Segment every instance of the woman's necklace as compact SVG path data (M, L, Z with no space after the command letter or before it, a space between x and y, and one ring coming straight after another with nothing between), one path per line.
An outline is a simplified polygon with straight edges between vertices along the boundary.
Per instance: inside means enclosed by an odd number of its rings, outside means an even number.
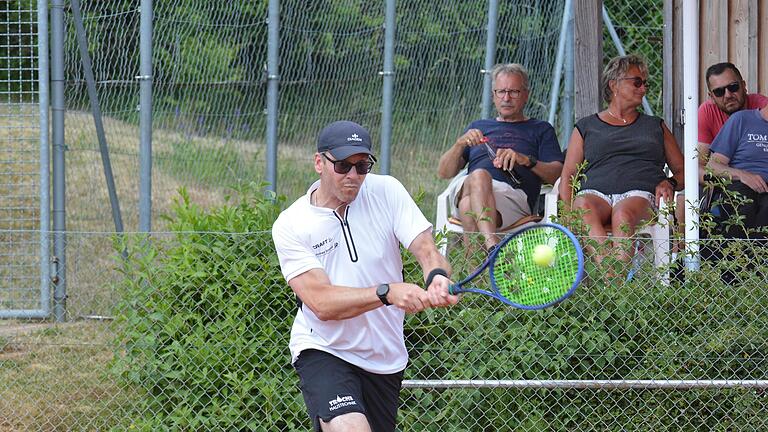
M616 115L611 112L610 110L606 109L606 110L608 114L616 119L620 120L624 123L622 124L627 124L627 120Z

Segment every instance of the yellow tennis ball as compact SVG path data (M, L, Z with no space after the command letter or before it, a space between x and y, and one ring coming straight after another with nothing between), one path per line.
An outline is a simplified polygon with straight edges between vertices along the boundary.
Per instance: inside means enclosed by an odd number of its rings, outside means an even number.
M542 244L536 246L533 251L532 255L534 263L540 266L544 267L552 265L554 261L555 256L554 251L551 247L547 245Z

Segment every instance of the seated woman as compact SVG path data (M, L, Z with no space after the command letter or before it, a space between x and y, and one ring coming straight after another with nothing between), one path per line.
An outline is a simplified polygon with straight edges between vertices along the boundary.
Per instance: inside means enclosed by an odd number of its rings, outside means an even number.
M602 80L603 97L608 104L605 110L583 118L577 122L568 144L559 190L560 199L564 201L566 210L581 210L590 237L602 244L608 236L606 226L610 226L616 259L627 262L631 256L621 240L634 235L637 225L652 218L661 198L668 202L673 199L675 190L683 189L683 157L674 137L662 119L637 112L647 89L648 69L643 59L633 54L612 58L604 69ZM607 252L596 253L592 250L596 262L600 263ZM671 169L673 176L667 177L664 170L665 163Z

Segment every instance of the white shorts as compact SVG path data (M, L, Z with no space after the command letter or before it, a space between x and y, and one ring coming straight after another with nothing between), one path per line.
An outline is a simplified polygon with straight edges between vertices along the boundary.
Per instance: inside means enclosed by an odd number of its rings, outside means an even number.
M605 201L612 207L619 202L627 198L634 197L640 197L646 199L650 204L651 208L655 211L657 210L655 203L655 194L646 191L636 190L632 190L619 194L605 194L599 191L592 189L585 189L578 192L577 196L586 194L598 196Z
M523 218L532 215L527 196L522 189L516 189L504 182L492 180L493 193L496 203L496 209L501 216L501 223L500 227L508 227ZM462 190L463 182L468 176L464 176L456 183L454 192L451 196L451 214L453 217L460 218L458 207L459 198Z

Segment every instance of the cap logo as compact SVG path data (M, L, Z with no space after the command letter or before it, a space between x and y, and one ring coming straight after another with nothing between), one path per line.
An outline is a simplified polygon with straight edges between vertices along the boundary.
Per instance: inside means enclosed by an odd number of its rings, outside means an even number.
M352 141L361 142L363 141L356 133L354 134L347 138L347 141Z

